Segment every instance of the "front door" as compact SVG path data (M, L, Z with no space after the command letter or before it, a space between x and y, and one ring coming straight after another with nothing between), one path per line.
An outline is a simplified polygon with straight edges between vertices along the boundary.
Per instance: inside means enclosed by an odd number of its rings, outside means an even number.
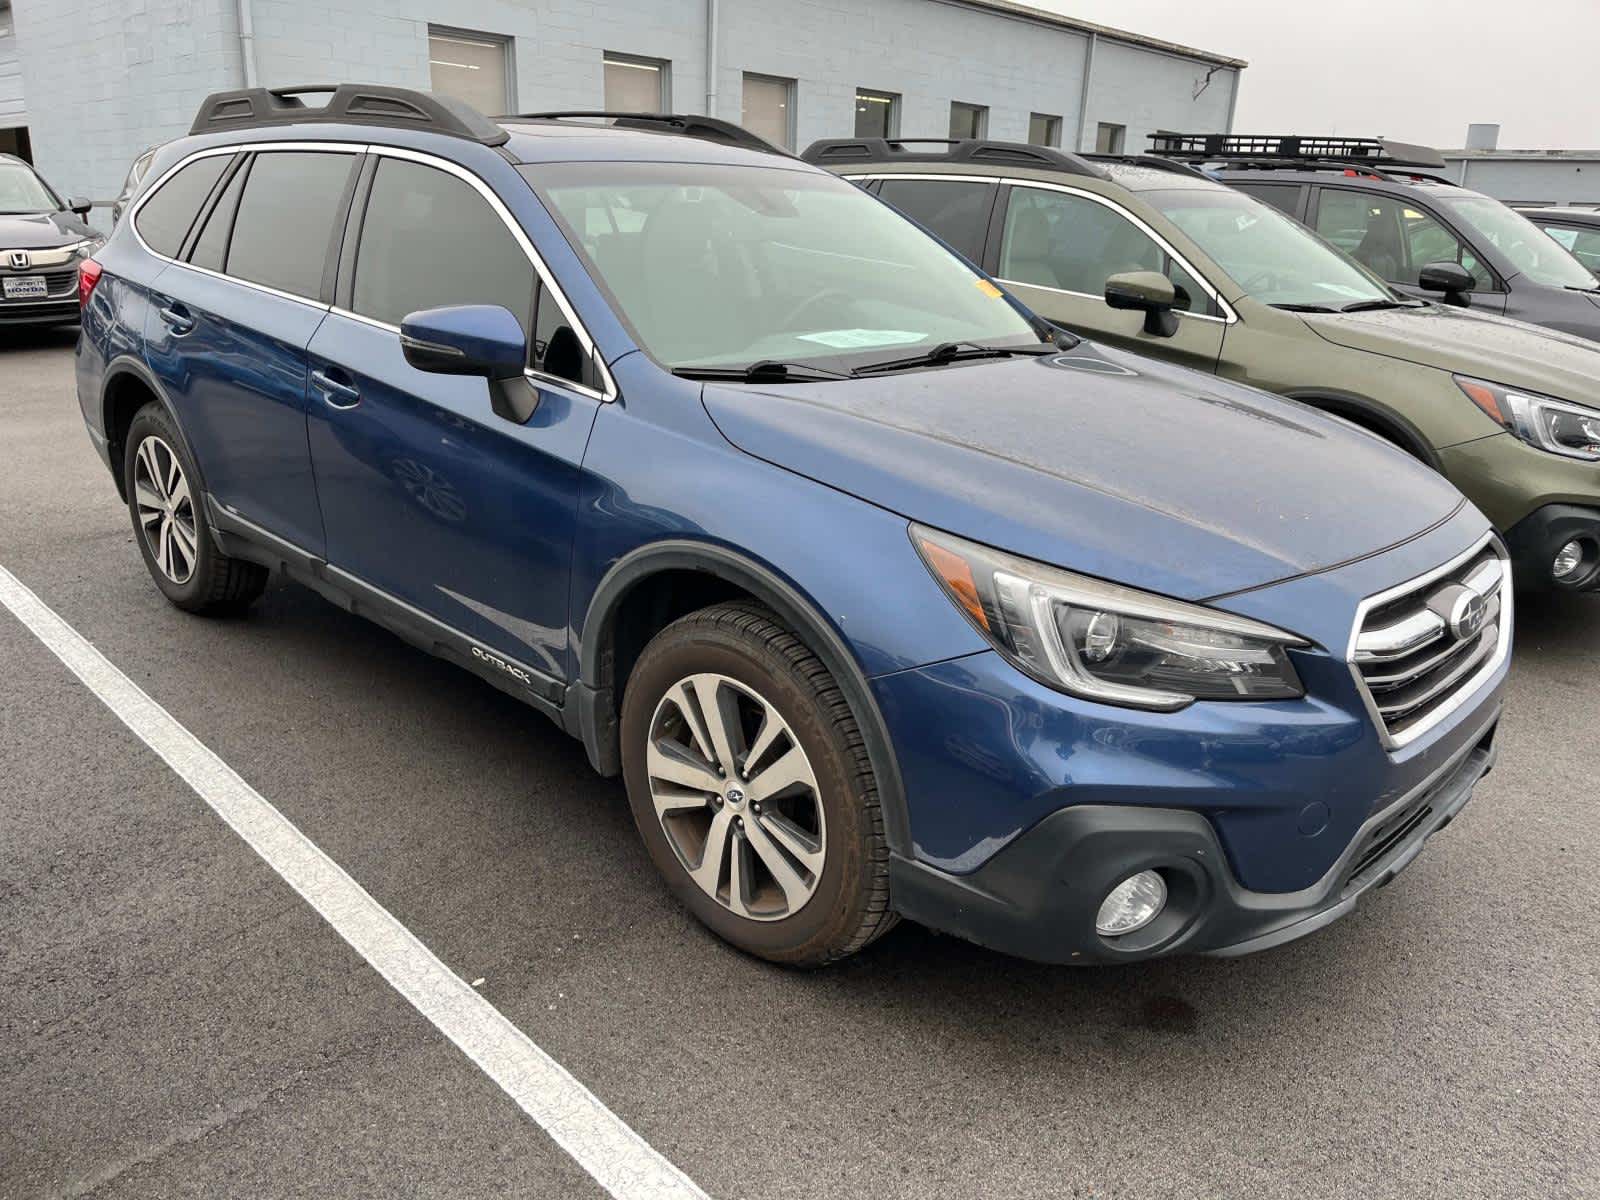
M1474 310L1505 314L1508 296L1490 268L1455 231L1435 214L1411 200L1355 188L1319 187L1311 223L1319 234L1399 290L1422 300L1441 301L1441 293L1424 290L1417 284L1422 267L1435 262L1456 262L1472 274L1476 284L1470 296Z
M1126 213L1097 195L1052 187L1017 185L1009 187L994 274L1025 304L1048 319L1092 338L1208 372L1215 371L1227 325L1211 295L1172 253ZM1146 332L1143 313L1112 309L1104 300L1106 280L1112 275L1132 271L1157 271L1171 278L1178 296L1177 330L1170 337Z
M344 296L312 340L310 447L327 533L328 561L335 568L555 681L570 678L567 596L581 461L600 401L592 366L558 297L543 287L529 257L495 208L468 180L447 170L400 158L377 157L362 220L345 238L356 249ZM529 377L492 385L482 378L423 373L405 362L397 327L412 311L463 303L503 305L522 321L533 348Z

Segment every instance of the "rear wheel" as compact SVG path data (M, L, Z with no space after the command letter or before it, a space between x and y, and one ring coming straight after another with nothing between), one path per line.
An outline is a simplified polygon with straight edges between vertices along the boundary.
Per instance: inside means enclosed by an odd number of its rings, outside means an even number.
M214 543L200 493L193 483L198 477L167 412L153 401L136 413L125 442L124 476L130 514L141 551L155 584L172 604L195 613L240 612L263 591L269 572L260 565L224 555Z
M832 677L805 645L759 606L729 603L693 613L665 629L646 647L626 685L622 714L623 764L633 815L651 857L673 892L704 924L733 945L774 962L812 966L832 961L863 947L894 923L888 906L887 851L874 776L855 719Z

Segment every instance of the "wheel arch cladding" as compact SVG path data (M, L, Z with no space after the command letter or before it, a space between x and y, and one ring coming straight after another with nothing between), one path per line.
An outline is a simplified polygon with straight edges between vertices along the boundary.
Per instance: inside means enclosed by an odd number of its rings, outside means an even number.
M127 501L126 484L121 466L126 450L126 435L137 413L152 400L162 406L183 444L183 450L194 467L200 491L205 491L203 472L175 410L150 372L137 362L125 358L114 361L107 369L102 392L102 417L115 484L122 499Z
M580 644L579 677L569 694L567 725L583 740L594 768L609 776L620 772L618 716L622 691L640 650L657 631L684 614L728 599L747 598L768 608L817 655L844 693L863 735L877 782L888 844L893 852L910 852L910 830L902 779L885 724L864 676L847 644L807 597L767 567L725 546L677 539L642 546L614 562L596 588L585 615Z
M1360 396L1320 390L1290 391L1286 396L1328 414L1342 418L1402 449L1435 470L1442 470L1439 459L1430 442L1410 420L1381 404Z

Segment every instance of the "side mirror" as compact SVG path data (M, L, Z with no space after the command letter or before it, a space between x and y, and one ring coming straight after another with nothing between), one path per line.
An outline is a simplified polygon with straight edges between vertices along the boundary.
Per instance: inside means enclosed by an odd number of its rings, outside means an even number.
M1136 271L1112 275L1106 280L1104 296L1107 305L1113 309L1141 311L1145 313L1144 332L1153 336L1173 337L1178 329L1178 320L1173 310L1176 304L1176 290L1171 280L1161 273L1152 271Z
M1476 285L1473 275L1458 263L1451 261L1441 261L1427 264L1420 269L1418 286L1425 290L1443 293L1444 302L1464 307L1470 305L1470 293Z
M423 310L408 314L402 321L400 339L406 361L415 368L429 373L480 376L494 381L522 376L527 357L527 342L519 321L506 307L491 305L462 305Z
M67 209L79 216L86 219L90 214L92 207L92 201L84 197L68 197L66 205Z

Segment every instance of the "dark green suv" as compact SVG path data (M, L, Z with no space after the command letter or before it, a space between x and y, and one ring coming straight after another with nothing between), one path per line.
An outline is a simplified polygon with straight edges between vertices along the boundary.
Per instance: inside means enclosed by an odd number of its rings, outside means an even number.
M1578 590L1600 589L1600 344L1478 311L1406 296L1276 208L1214 181L1187 164L1145 156L1094 160L1042 147L969 140L924 142L857 139L815 142L803 156L850 178L917 220L1047 319L1088 336L1282 394L1352 421L1438 468L1484 511L1507 538L1523 584Z

